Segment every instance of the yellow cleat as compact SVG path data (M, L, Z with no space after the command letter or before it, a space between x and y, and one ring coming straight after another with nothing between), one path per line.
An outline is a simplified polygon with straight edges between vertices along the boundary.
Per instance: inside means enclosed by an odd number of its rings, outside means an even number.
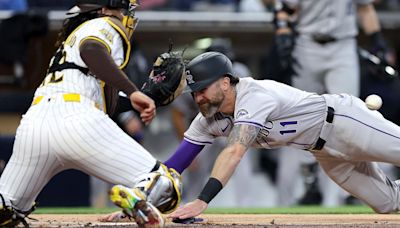
M109 190L109 195L111 200L116 206L120 207L125 214L129 217L134 219L138 226L144 228L153 228L164 227L164 220L159 210L150 203L146 201L146 197L139 189L135 188L134 189L125 187L121 185L116 185Z

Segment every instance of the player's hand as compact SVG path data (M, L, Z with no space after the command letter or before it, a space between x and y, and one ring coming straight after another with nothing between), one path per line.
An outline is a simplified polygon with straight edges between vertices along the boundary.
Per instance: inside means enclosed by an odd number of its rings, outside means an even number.
M149 97L143 93L139 91L134 91L129 97L133 108L140 112L140 116L143 122L147 125L150 123L155 116L156 112L156 107L154 101Z
M177 218L182 219L194 217L199 215L207 208L208 204L201 200L197 199L180 207L175 211L169 215L168 214L168 218Z
M97 220L101 222L117 222L126 221L124 220L129 221L129 220L126 215L122 212L121 211L117 211L112 213L100 216Z

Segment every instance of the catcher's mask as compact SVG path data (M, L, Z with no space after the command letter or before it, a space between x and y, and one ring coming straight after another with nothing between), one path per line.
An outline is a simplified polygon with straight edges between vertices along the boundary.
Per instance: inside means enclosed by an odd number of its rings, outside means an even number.
M186 74L187 86L184 92L196 92L201 90L207 87L219 79L226 75L234 76L232 64L228 57L221 53L217 52L206 52L199 55L190 61L186 67Z
M67 15L75 16L76 14L87 13L99 10L103 7L106 7L112 9L122 9L123 11L124 17L122 22L127 31L129 40L130 39L136 27L138 20L135 16L136 7L139 5L138 0L76 0L76 5L67 12Z

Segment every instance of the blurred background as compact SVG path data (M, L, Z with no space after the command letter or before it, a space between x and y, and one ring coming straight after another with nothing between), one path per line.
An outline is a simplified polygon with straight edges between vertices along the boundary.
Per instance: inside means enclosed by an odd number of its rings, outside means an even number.
M169 44L174 43L173 50L181 50L186 49L184 57L189 60L204 51L213 50L223 52L235 62L235 71L242 77L250 76L259 79L272 79L288 83L286 76L273 71L277 64L274 52L274 31L271 1L265 0L142 0L137 15L140 21L133 37L132 61L128 66L127 73L139 88L146 78L152 63L157 55L168 50ZM54 44L59 30L62 26L66 11L74 5L74 0L60 0L56 1L44 0L0 0L0 174L11 154L14 136L21 117L29 107L32 101L34 91L45 76L49 61L55 50ZM279 204L276 185L278 164L276 151L262 151L255 150L248 152L233 178L213 202L210 207L269 207L288 206ZM133 113L124 113L113 118L126 132L144 145L154 156L163 161L177 148L184 131L197 112L190 97L182 96L171 105L159 109L156 119L148 126L143 126ZM84 206L105 207L110 206L107 196L108 184L77 171L65 171L57 176L47 185L38 198L39 206ZM385 117L398 124L400 123L400 104L397 99L400 94L399 79L382 77L382 73L370 68L369 62L361 58L361 99L372 93L381 95L384 101L381 111ZM379 0L374 3L381 23L383 35L391 49L394 68L398 68L400 51L400 0ZM206 148L184 174L184 201L188 201L196 197L207 179L214 161L224 143L223 138L210 148ZM310 185L310 176L306 171L296 186L296 204L321 204L321 199L316 197L309 201L302 201ZM366 36L361 33L357 38L360 47L369 49L370 43ZM349 196L342 204L353 204L358 202ZM398 172L396 168L391 171L394 178L399 178Z

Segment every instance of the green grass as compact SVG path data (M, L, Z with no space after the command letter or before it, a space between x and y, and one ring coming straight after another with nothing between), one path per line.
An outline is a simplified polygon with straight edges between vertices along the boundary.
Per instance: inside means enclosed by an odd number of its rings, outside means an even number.
M318 206L294 206L296 207L282 208L210 208L206 210L206 214L370 214L375 213L369 207L365 206L347 206L331 208L326 208ZM73 207L69 208L39 208L34 212L37 214L104 214L116 211L119 209L113 208L107 208L101 209L97 208L77 207Z

